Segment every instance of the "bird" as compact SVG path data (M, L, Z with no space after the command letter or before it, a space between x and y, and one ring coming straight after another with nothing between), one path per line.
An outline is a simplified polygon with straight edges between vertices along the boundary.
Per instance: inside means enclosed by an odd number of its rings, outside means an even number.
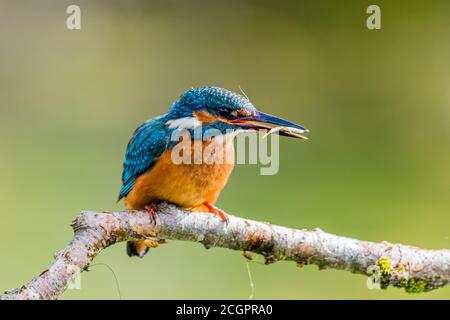
M156 205L164 201L188 210L207 212L219 217L225 224L229 221L227 214L215 205L221 191L225 186L234 167L234 152L233 137L240 132L249 130L268 131L277 126L276 134L298 138L307 139L301 133L310 131L305 127L272 115L259 111L246 96L218 87L211 86L188 89L176 100L165 114L146 121L136 129L127 145L123 164L122 183L118 200L124 199L126 208L130 210L147 210L156 223ZM231 161L207 161L180 163L173 162L173 153L176 148L185 147L184 151L194 151L186 158L191 158L195 152L193 149L196 142L203 147L221 145L222 149L213 149ZM143 257L152 245L146 240L127 242L127 256ZM182 139L172 139L182 131L190 134ZM218 133L215 137L209 137L203 133L212 130Z

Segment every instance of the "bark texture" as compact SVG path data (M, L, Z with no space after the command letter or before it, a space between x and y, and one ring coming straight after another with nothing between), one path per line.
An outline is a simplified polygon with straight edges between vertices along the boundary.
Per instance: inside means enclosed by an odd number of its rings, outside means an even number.
M55 299L64 292L71 281L81 272L86 269L99 252L109 246L122 241L145 239L153 239L156 243L162 239L201 242L206 248L219 247L243 251L248 258L250 252L264 255L267 264L282 260L295 261L299 267L309 264L317 265L320 269L329 268L345 270L369 276L369 280L374 285L383 288L390 286L401 287L410 292L421 292L445 286L450 283L450 250L427 250L405 245L385 242L377 243L348 238L327 233L317 228L312 230L299 230L241 218L230 215L227 225L221 219L210 214L185 211L169 204L162 204L157 207L158 213L155 224L147 212L113 212L109 213L83 212L73 221L74 237L64 249L55 254L55 260L49 268L21 287L7 291L0 299Z

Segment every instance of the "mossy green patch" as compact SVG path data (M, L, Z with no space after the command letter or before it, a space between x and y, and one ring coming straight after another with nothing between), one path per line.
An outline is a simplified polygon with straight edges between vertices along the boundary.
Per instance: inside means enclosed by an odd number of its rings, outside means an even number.
M390 285L393 275L398 280L392 285L400 288L404 288L406 292L411 293L420 293L428 291L427 287L427 283L425 280L421 279L408 278L408 274L406 272L407 266L401 264L397 267L392 267L389 257L381 257L375 264L377 274L379 278L380 288L385 289Z
M419 279L418 280L414 279L409 279L404 287L406 292L411 293L420 293L428 291L427 287L427 283L425 280Z
M378 268L378 273L380 284L381 289L386 289L389 285L392 272L391 267L391 265L389 257L381 257L375 264Z

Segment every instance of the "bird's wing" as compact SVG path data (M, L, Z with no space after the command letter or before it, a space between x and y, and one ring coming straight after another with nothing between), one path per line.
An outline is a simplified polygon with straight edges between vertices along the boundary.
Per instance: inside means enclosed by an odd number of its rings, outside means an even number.
M159 121L159 117L146 122L137 128L127 146L125 160L123 164L122 183L122 187L119 194L119 200L127 195L131 190L137 178L141 175L150 171L154 165L156 161L163 153L166 149L169 141L169 137L164 124Z

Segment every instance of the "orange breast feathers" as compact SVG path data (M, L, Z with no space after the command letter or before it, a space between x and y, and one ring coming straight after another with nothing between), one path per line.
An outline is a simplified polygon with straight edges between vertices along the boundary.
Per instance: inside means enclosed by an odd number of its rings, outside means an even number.
M127 209L142 210L146 205L166 201L187 209L204 210L203 204L207 202L211 204L215 203L221 191L225 186L234 167L234 149L232 137L220 136L209 141L199 142L195 145L191 140L183 140L172 149L165 152L156 162L153 168L148 173L138 177L132 189L126 197L125 201ZM180 157L184 159L183 163L179 163ZM199 146L202 154L199 159ZM186 156L186 152L190 153L190 157Z

